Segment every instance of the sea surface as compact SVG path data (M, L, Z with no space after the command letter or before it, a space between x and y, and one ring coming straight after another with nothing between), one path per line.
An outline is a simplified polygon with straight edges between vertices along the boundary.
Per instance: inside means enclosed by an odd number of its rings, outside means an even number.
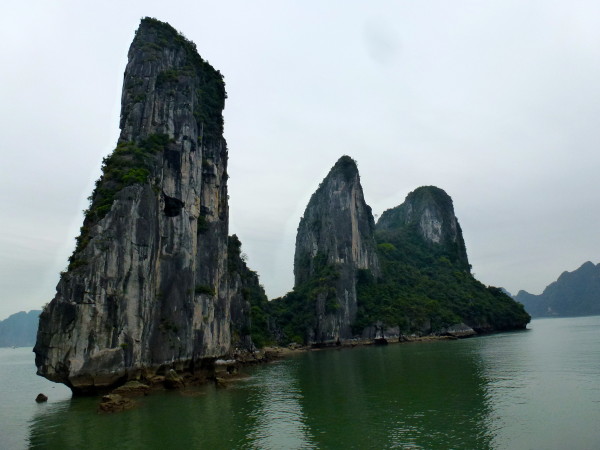
M98 398L71 398L68 389L36 376L31 349L0 349L0 449L34 448L65 449L191 448L198 449L385 449L389 448L432 449L600 449L600 316L590 317L533 320L527 331L504 333L456 341L425 342L302 353L282 361L249 369L248 377L223 390L208 385L190 391L156 393L138 400L138 408L115 414L97 414ZM33 400L40 391L49 396L48 403L38 404Z

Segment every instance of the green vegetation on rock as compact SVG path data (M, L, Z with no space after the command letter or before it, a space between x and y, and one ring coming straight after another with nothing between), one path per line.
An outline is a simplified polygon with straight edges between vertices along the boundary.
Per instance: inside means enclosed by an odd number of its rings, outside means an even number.
M358 311L354 329L358 333L365 327L379 321L390 327L399 326L402 333L424 333L435 332L458 323L463 322L478 331L504 330L524 327L529 321L529 317L521 305L515 302L498 288L485 286L474 278L460 261L452 261L451 257L455 255L454 251L442 245L430 245L412 227L400 227L395 230L377 231L376 236L378 244L378 254L382 272L381 278L376 280L366 271L359 271L357 277Z
M144 60L159 60L165 51L185 51L185 61L182 66L166 70L158 74L156 82L156 89L165 92L169 92L181 81L186 81L200 74L199 78L193 84L194 92L186 92L193 98L194 114L200 134L198 143L205 146L213 144L222 139L224 123L222 113L227 95L222 74L215 69L198 54L196 45L168 24L154 18L147 17L142 20L144 33L143 37L136 34L133 45L140 41L139 47ZM126 86L126 90L135 98L142 83L131 80Z
M197 285L196 287L195 285L194 293L198 295L206 295L213 296L215 295L215 291L213 287L205 285Z
M454 212L452 200L443 190L433 186L424 186L410 193L402 205L385 211L374 229L364 228L362 240L375 239L377 261L362 269L356 269L355 276L340 278L337 263L330 263L320 247L314 258L306 250L329 240L339 243L352 238L346 235L323 236L320 216L311 216L312 223L306 223L306 215L299 228L308 228L315 238L303 241L304 251L295 261L295 274L302 276L292 292L270 303L270 311L279 342L319 343L322 337L310 333L321 333L318 324L322 316L327 316L341 327L345 321L352 320L351 312L342 318L331 315L339 306L340 292L348 296L356 288L356 316L350 324L353 337L372 336L375 329L396 329L401 334L415 334L420 335L444 333L450 328L465 324L477 332L484 332L524 328L530 319L523 307L497 288L485 286L474 278L471 273L461 229ZM342 157L330 172L346 178L356 172L356 165L350 157ZM328 206L330 197L337 195L337 191L327 191L323 182L311 199L311 203L317 198Z
M102 176L96 181L94 191L88 199L91 205L84 212L84 223L76 240L76 247L69 260L68 270L73 270L87 263L78 255L89 243L91 227L100 221L110 210L117 194L124 188L136 184L142 184L151 182L151 178L156 162L157 155L161 155L171 141L166 134L153 134L138 143L130 142L120 142L112 153L102 160Z
M309 330L314 328L316 322L315 318L316 304L318 300L324 301L325 312L330 313L335 311L340 307L336 294L336 283L339 277L339 271L335 264L327 263L327 255L318 252L311 261L305 261L307 266L312 265L313 273L307 281L296 286L293 290L282 297L271 301L269 305L271 314L278 327L277 331L280 341L286 343L292 342L303 344L307 342Z
M259 282L258 276L256 272L251 270L247 267L241 252L241 242L235 234L228 237L228 246L227 259L228 271L231 281L235 282L235 277L239 277L241 284L241 294L249 309L247 316L238 318L233 317L234 327L240 335L250 335L255 346L260 347L274 343L274 338L270 331L269 314L269 303L263 287ZM236 308L234 309L244 310L244 308Z
M332 170L333 171L338 171L342 173L347 181L349 181L357 175L358 171L356 161L349 156L344 155L337 161Z
M104 217L111 207L117 193L126 186L148 182L152 171L156 164L155 156L160 153L166 148L170 141L168 136L164 134L153 134L139 143L129 142L120 142L112 154L102 160L102 177L97 180L95 189L89 199L91 203L89 209L85 211L85 220L95 222Z
M420 244L420 248L413 246L412 251L419 253L443 254L455 265L460 266L460 270L470 271L470 267L460 225L454 214L453 200L444 190L434 186L422 186L409 193L404 203L396 207L384 211L377 223L377 229L380 235L385 232L402 233L402 239L416 242ZM424 238L427 233L434 234L437 242L432 242L433 235L428 239L417 239L419 235ZM436 223L439 228L435 227L432 222Z

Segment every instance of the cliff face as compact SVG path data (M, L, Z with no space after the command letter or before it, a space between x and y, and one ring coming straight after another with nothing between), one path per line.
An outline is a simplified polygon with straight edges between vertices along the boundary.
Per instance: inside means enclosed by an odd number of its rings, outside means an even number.
M403 204L384 212L378 222L375 233L381 270L380 280L376 280L367 273L360 273L357 288L359 302L355 330L366 330L367 334L442 334L465 335L483 332L524 328L530 319L523 307L498 288L484 285L475 279L471 273L461 229L454 212L452 199L441 189L431 186L419 188L409 194Z
M515 296L515 300L522 303L527 311L534 317L556 317L594 315L600 314L600 264L596 265L588 261L572 272L563 272L556 281L547 286L541 295L534 295L522 290Z
M229 288L231 301L232 321L232 344L236 349L253 350L256 346L261 347L265 345L265 336L268 336L268 324L264 315L268 305L268 300L263 287L260 283L257 273L248 268L241 250L241 242L235 234L228 239L228 260Z
M454 212L452 199L446 192L439 188L432 186L425 186L415 190L408 195L404 203L399 206L385 211L377 221L377 232L395 231L402 228L416 231L426 242L435 247L444 248L452 261L469 270L469 264L465 245L460 226Z
M56 295L41 314L35 351L38 374L82 392L114 384L142 370L150 370L165 366L191 366L201 358L215 358L228 352L231 344L231 295L227 273L228 206L227 201L227 150L224 138L222 112L226 95L222 76L199 56L194 45L166 23L147 18L141 22L129 51L123 86L119 143L114 153L104 160L102 177L98 180L68 270L61 276Z
M379 272L379 268L374 237L374 222L370 207L365 202L356 163L349 156L343 156L334 166L311 198L298 227L294 264L295 288L316 279L323 280L312 293L315 302L316 320L309 336L309 341L320 343L324 343L352 337L351 326L355 318L357 309L356 290L356 277L357 269L368 269L376 276Z

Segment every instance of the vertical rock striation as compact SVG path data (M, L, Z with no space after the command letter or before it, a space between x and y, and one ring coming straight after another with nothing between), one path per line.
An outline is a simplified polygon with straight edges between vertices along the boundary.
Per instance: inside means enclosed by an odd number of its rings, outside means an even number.
M38 374L69 386L77 393L115 384L144 370L154 370L164 366L191 367L203 358L215 358L229 352L231 342L231 313L227 269L228 204L227 199L227 149L223 134L222 112L226 96L222 75L198 55L195 46L169 25L147 17L141 23L129 51L123 86L119 142L114 152L104 160L103 175L97 182L68 270L62 274L55 297L41 313L35 350Z
M308 341L319 343L329 343L352 337L351 326L355 318L357 309L356 286L356 274L358 269L367 269L377 276L379 272L379 268L374 237L374 222L370 207L365 203L358 170L354 161L349 156L343 156L337 162L311 198L298 227L294 263L295 288L315 280L319 281L318 285L311 293L311 300L315 301L316 322Z
M403 229L412 230L422 237L424 241L435 247L445 249L452 262L457 264L466 270L470 270L466 249L461 228L455 214L451 197L443 190L434 186L422 186L408 194L404 203L394 208L386 210L379 219L376 227L378 232L393 232Z

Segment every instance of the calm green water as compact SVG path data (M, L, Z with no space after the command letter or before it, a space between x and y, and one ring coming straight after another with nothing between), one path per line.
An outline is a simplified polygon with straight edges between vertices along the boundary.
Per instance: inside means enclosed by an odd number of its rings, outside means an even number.
M250 377L227 389L218 390L209 385L185 396L180 392L156 394L141 399L138 409L112 415L97 415L96 410L98 399L70 399L65 391L33 375L32 355L28 349L0 349L1 399L0 448L18 448L95 449L118 448L281 449L310 448L361 449L410 448L600 449L600 316L579 318L535 320L528 331L502 334L464 340L310 352L276 363L251 369ZM48 393L51 402L38 406L32 401L39 390Z

